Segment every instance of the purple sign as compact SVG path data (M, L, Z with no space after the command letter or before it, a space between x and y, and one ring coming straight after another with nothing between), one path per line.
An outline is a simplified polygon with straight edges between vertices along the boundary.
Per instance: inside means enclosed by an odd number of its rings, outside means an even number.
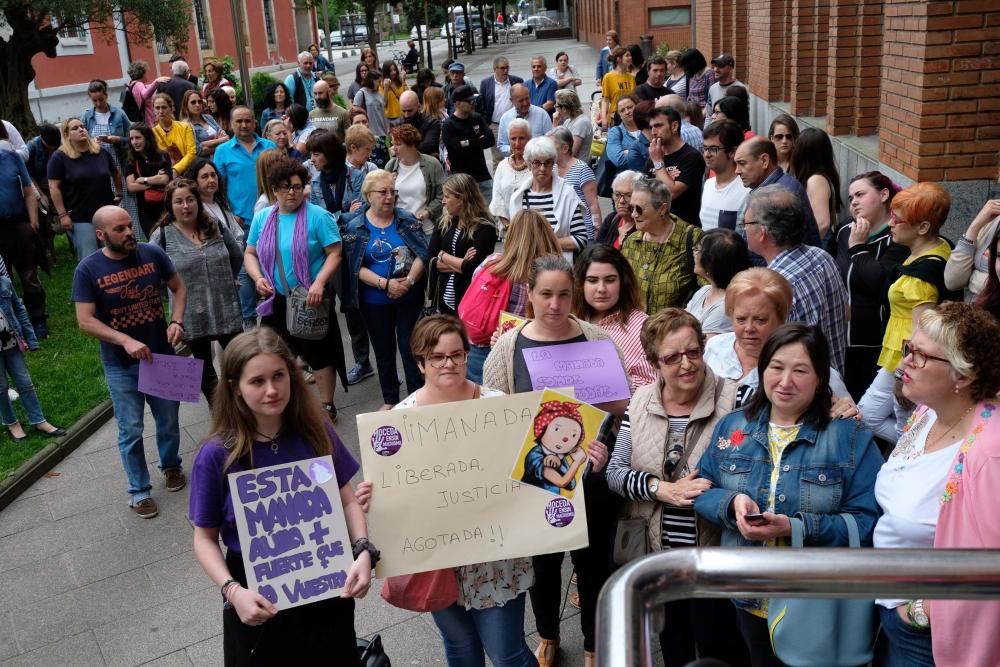
M139 367L138 390L143 393L169 400L197 403L200 399L203 361L191 357L157 354L153 353L151 361L141 361Z
M548 503L545 508L545 517L548 523L553 526L559 528L567 526L572 522L575 516L575 511L571 502L565 498L555 498Z
M402 434L393 426L388 425L377 428L371 436L371 444L374 451L381 456L391 456L399 451L402 446Z
M630 386L614 343L609 339L576 343L535 347L522 350L534 389L574 387L577 400L595 404L630 398Z

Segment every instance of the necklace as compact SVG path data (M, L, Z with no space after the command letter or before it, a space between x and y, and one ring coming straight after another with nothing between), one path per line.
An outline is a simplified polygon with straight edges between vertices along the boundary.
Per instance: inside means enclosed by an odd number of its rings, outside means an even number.
M948 427L948 429L942 432L932 441L928 441L925 445L924 450L926 451L936 445L957 426L961 423L970 412L975 408L975 404L967 409L961 416ZM933 431L933 427L938 425L941 422L936 422L931 428ZM927 436L931 436L929 432Z
M953 469L945 483L945 489L941 497L941 504L951 501L959 489L966 455L971 448L977 437L983 430L996 409L996 405L992 403L985 403L982 410L979 414L980 419L960 446Z
M279 447L277 439L280 434L280 430L272 436L268 436L258 431L255 433L260 436L269 442L271 450L276 455L279 451Z

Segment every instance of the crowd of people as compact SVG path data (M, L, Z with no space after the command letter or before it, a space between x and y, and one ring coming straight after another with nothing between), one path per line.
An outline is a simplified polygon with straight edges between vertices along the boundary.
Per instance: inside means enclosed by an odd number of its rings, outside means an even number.
M349 482L360 468L337 435L336 389L376 376L385 411L533 390L524 349L597 340L613 340L633 396L595 406L614 415L616 427L590 447L584 483L589 545L572 553L586 666L594 665L596 596L615 568L644 553L692 546L785 547L799 525L806 547L847 546L849 530L837 515L850 515L866 548L999 548L1000 524L988 505L1000 476L1000 416L994 416L1000 383L1000 200L989 200L956 244L941 235L952 197L936 182L900 187L881 172L839 175L828 135L782 114L759 136L752 131L748 94L726 52L708 62L696 48L645 58L610 30L596 70L603 103L592 118L575 90L582 83L565 52L532 58L529 76L517 77L503 55L477 87L466 80L463 62L446 61L442 86L431 70L419 70L412 88L397 66L364 49L345 99L316 49L299 53L296 71L267 89L261 113L240 104L218 61L208 61L201 87L182 59L171 63L172 76L147 80L147 65L133 61L121 108L110 104L105 81L88 85L92 107L26 143L8 122L0 138L0 363L0 416L14 438L25 437L5 391L10 374L34 428L55 436L65 432L45 421L21 355L47 337L46 295L38 276L53 227L65 231L78 258L72 293L80 329L97 339L115 414L130 506L139 518L158 516L142 440L144 406L151 407L165 488L176 493L188 484L179 452L178 404L139 391L139 362L185 345L203 364L202 392L212 409L213 429L191 466L191 510L196 558L224 595L226 664L288 656L288 646L335 645L345 664L356 664L353 598L366 594L377 555L364 523L374 486ZM343 598L282 612L247 587L226 473L332 454L355 557ZM554 665L558 659L561 553L456 567L460 602L434 614L449 664ZM1000 665L1000 603L878 599L881 627L875 665ZM768 600L690 600L669 605L659 636L667 666L710 657L731 665L781 665L768 636ZM524 616L529 597L540 641L533 650L524 639ZM625 520L641 525L639 548L619 549ZM501 310L523 319L502 336L497 326ZM594 173L590 146L603 137L607 145ZM342 343L338 310L350 332L351 364ZM25 301L14 290L6 266L18 271ZM613 210L604 215L598 194L611 196Z

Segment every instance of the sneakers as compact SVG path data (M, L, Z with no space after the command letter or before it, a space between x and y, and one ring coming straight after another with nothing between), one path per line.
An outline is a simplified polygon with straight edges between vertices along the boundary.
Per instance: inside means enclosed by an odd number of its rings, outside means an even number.
M184 474L180 468L175 468L164 471L166 480L166 489L171 492L178 492L186 486L186 479Z
M338 411L336 407L333 402L331 402L322 404L326 412L328 417L332 423L336 424L338 417Z
M347 372L347 379L348 385L354 385L359 383L363 380L374 375L376 373L369 363L357 363Z
M146 498L132 505L131 508L134 513L141 518L146 519L150 519L156 517L158 514L158 509L155 501L151 498Z

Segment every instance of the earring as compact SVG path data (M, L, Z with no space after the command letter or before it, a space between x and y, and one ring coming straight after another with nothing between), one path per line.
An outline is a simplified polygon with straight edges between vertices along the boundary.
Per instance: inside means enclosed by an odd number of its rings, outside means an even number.
M958 394L960 390L958 386L956 384L954 391L955 394Z

